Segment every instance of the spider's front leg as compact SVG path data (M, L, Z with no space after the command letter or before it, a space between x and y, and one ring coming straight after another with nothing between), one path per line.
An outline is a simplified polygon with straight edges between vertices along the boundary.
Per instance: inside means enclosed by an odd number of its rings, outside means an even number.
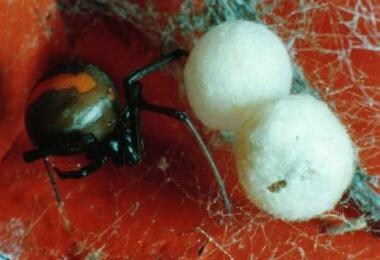
M179 110L166 107L159 106L143 101L141 103L141 109L152 112L164 115L178 120L184 124L188 129L198 144L207 160L214 175L215 180L219 187L221 195L224 201L225 207L230 214L232 211L232 206L226 191L225 187L224 182L214 161L205 143L187 113Z
M41 149L40 147L26 152L23 155L25 162L29 163L47 156L52 155L72 154L76 154L84 151L88 146L93 144L97 142L97 138L92 134L86 134L78 137L72 138L72 142L64 142L61 144L43 147Z
M127 110L129 117L132 132L131 137L135 141L140 142L140 146L141 148L140 125L140 114L141 110L151 111L152 112L165 115L176 119L185 124L199 145L213 172L216 181L219 187L225 206L230 214L232 211L232 207L225 188L224 182L208 149L201 136L196 129L192 121L185 112L170 108L158 106L145 101L142 96L141 85L138 81L149 73L160 68L169 63L179 58L187 55L186 51L179 49L178 50L171 52L155 62L141 69L134 72L127 77L124 82L125 93L128 104Z
M64 179L76 179L84 177L94 172L107 162L108 156L102 155L106 153L105 152L98 140L93 134L87 134L79 136L73 136L71 142L64 142L61 144L40 148L35 149L24 153L23 155L26 162L32 162L38 159L46 157L50 155L60 155L77 154L85 152L89 153L89 151L95 151L95 157L94 161L87 165L77 170L71 171L60 171L57 167L53 167L57 174L59 178Z
M53 167L57 174L60 179L77 179L88 176L89 175L93 173L106 163L108 160L108 156L102 156L91 163L77 170L71 171L62 171L57 168L58 167Z
M56 167L53 167L57 174L60 179L77 179L88 176L96 171L108 161L109 156L108 154L109 152L105 144L108 141L99 141L95 136L95 141L86 147L85 151L81 151L87 153L87 157L93 161L79 169L70 171L62 171Z
M141 85L138 83L134 83L131 87L127 89L126 98L127 96L127 105L124 110L120 117L115 136L110 142L110 147L112 151L113 157L115 164L120 165L137 165L141 161L142 157L143 147L143 143L141 135L141 121L140 116L141 110L139 105L141 100Z
M177 49L163 56L159 59L152 63L146 66L135 71L128 75L124 82L125 87L127 88L133 85L133 84L152 72L160 69L166 65L180 58L188 55L188 52L182 49Z
M152 63L131 73L124 81L124 86L127 105L119 120L119 130L115 141L111 144L111 148L115 154L114 159L115 163L119 165L137 165L141 160L143 147L143 143L141 135L141 119L140 121L141 106L143 101L142 96L140 80L148 74L152 72L160 69L166 65L188 54L184 49L177 49L164 56Z

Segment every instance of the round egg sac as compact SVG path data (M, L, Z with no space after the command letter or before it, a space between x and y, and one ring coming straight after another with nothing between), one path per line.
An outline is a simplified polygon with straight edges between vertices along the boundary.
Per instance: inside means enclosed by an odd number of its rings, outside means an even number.
M265 101L289 95L291 86L292 74L291 62L285 46L279 37L263 25L248 21L239 20L226 22L213 28L198 41L191 52L185 67L184 77L188 99L193 111L203 124L212 129L232 131L237 130L246 120L252 116L252 112Z
M346 129L326 104L309 95L300 95L298 96L290 96L267 105L262 111L246 123L239 131L236 146L236 155L240 182L249 199L261 209L278 218L294 221L306 220L318 216L334 207L350 184L354 173L355 152L350 138Z

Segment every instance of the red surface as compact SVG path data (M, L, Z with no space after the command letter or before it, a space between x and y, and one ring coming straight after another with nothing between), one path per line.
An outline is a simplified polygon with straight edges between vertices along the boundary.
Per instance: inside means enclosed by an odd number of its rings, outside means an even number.
M71 259L82 259L90 255L113 259L125 257L175 259L179 257L192 258L199 256L213 259L230 258L245 259L253 255L263 259L272 256L290 258L298 258L303 255L313 259L327 258L342 259L350 256L364 259L378 257L380 242L363 231L333 237L322 233L320 220L292 224L274 220L257 210L247 202L237 184L234 162L230 147L223 145L211 150L223 175L235 209L233 217L224 215L222 202L216 198L217 189L208 166L190 135L181 124L170 119L150 114L143 114L143 134L145 142L145 154L143 164L133 168L117 168L109 164L90 177L77 181L58 181L59 188L64 197L65 205L63 212L59 212L42 162L24 164L21 154L32 146L26 135L23 124L25 105L34 85L44 72L58 63L76 60L92 63L105 70L120 88L123 76L160 56L159 51L149 46L147 39L127 25L123 23L123 38L114 27L120 25L94 18L67 20L58 13L51 0L45 0L31 3L27 1L2 1L0 5L1 39L0 60L0 251L20 256L24 259L35 259L48 256L52 259L65 256ZM178 83L168 74L157 72L143 80L145 98L158 104L185 109L186 105L179 96ZM62 167L75 167L77 158L55 161ZM158 167L165 159L169 165L167 169Z

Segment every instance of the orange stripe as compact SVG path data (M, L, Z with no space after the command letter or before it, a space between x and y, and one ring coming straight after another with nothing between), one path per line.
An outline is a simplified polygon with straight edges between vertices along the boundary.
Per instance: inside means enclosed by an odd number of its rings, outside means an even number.
M68 73L62 73L45 80L40 83L36 88L30 100L30 102L39 97L43 93L49 90L56 90L74 88L80 93L85 93L90 91L96 87L96 82L94 78L87 73L83 72L75 75Z

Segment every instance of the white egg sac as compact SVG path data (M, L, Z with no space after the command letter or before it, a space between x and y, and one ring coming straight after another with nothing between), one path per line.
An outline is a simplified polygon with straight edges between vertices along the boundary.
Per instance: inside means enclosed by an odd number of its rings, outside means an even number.
M191 52L185 67L184 78L189 102L196 116L209 128L219 130L236 130L251 116L257 106L267 100L288 95L291 87L292 72L290 58L284 45L278 36L269 30L266 26L252 22L238 20L221 24L213 28L199 40Z
M274 216L286 220L308 220L334 208L353 179L354 170L355 152L350 138L346 129L326 104L308 95L299 96L290 96L267 105L262 111L246 123L239 131L236 146L236 155L240 182L249 199L259 207Z

